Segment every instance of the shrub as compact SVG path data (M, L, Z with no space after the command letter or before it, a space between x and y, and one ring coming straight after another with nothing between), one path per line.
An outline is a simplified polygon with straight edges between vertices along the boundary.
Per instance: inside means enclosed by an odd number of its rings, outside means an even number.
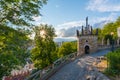
M111 75L119 75L120 73L120 49L117 49L116 51L108 53L106 56L107 56L108 62L109 63L108 66L109 64L107 71L106 72Z

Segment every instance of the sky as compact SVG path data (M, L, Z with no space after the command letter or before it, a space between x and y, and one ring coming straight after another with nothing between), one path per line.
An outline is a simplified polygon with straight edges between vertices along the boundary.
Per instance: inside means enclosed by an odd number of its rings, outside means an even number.
M62 41L63 38L67 40L71 40L75 39L76 35L76 29L80 30L82 25L85 25L85 19L88 15L89 20L89 24L95 28L96 27L102 27L103 25L104 24L108 22L112 22L116 20L120 15L120 0L48 0L48 3L45 5L43 7L40 11L42 15L43 16L37 17L35 17L36 23L37 25L41 23L46 24L53 25L53 26L55 29L58 36L56 39L56 40L60 41L58 40Z

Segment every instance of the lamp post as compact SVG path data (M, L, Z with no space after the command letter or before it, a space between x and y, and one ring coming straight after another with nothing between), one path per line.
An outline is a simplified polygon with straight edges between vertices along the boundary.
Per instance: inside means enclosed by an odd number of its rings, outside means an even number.
M114 32L111 32L112 39L111 40L111 50L113 53L114 49L114 39L113 38Z

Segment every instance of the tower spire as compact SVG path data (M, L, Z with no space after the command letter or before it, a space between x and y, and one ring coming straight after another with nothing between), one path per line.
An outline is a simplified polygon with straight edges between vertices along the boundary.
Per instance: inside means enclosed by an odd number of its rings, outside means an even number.
M76 29L77 37L79 37L79 31L77 30Z
M82 35L84 35L84 30L82 25Z
M86 18L86 27L88 27L88 15Z

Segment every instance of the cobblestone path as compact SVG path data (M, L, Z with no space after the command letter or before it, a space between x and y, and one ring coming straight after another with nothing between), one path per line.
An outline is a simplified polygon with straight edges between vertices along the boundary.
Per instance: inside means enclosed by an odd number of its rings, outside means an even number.
M95 57L102 56L109 52L109 50L105 50L103 51L98 52L91 54L87 55L77 59L61 68L58 72L57 72L49 79L47 80L86 80L86 78L88 75L88 73L94 76L98 75L100 76L93 80L109 80L109 79L99 72L97 71L88 71L88 65L90 65L95 61Z

